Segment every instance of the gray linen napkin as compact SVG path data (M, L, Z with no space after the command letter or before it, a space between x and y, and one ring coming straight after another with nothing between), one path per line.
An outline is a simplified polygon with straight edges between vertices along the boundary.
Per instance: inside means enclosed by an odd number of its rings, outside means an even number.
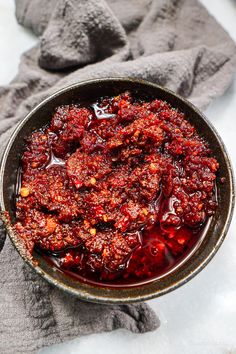
M16 15L19 23L32 29L39 38L39 44L27 52L22 57L18 75L9 85L0 88L0 145L2 149L16 125L34 106L51 93L67 85L87 79L111 76L132 76L146 79L167 87L188 98L201 108L205 108L211 100L225 91L229 84L235 69L236 61L235 45L228 35L199 2L192 0L69 0L16 0ZM54 288L38 277L21 259L9 240L5 240L4 233L0 232L0 243L3 247L0 258L0 353L33 353L39 348L73 338L78 335L123 328L140 333L156 329L160 322L151 309L145 304L104 306L82 302Z

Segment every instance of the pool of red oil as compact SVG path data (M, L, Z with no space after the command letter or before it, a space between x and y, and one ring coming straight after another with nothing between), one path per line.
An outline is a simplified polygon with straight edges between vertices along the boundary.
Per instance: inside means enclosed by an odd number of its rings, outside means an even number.
M52 254L40 251L38 251L47 262L61 272L75 280L93 285L110 287L114 288L131 287L146 284L163 277L172 272L186 262L197 249L203 240L209 226L210 218L201 227L194 229L183 226L178 229L163 230L160 225L157 225L150 230L147 230L140 234L140 245L132 253L129 258L120 270L113 273L105 271L101 274L91 271L82 261L86 262L86 254L84 248L67 249L66 251L56 254ZM77 266L63 268L63 260L68 254L73 256L73 262L77 259Z

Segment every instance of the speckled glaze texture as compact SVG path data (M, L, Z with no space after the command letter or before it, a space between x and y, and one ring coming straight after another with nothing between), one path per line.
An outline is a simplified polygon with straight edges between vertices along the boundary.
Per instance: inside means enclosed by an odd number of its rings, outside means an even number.
M141 301L162 295L184 284L202 270L215 254L224 240L231 220L234 203L234 191L232 169L226 150L220 138L215 130L199 110L186 100L172 92L157 85L141 80L122 78L108 78L91 80L70 86L59 91L49 97L32 110L18 126L12 136L3 155L0 173L0 202L2 211L9 211L12 221L14 221L14 193L20 157L24 147L24 138L30 135L32 131L39 128L48 123L54 110L57 106L74 102L82 103L92 99L93 100L106 95L114 96L126 90L130 90L137 98L157 98L166 101L183 112L190 123L194 125L198 132L209 144L213 154L219 162L220 167L216 182L217 190L218 208L211 221L205 237L196 251L182 264L170 273L159 279L144 285L117 289L92 285L76 281L52 267L40 256L35 253L33 258L28 257L23 246L19 242L10 225L4 220L7 231L14 245L24 260L39 274L48 281L60 288L85 300L103 303L120 303ZM219 183L222 176L227 181L223 184Z

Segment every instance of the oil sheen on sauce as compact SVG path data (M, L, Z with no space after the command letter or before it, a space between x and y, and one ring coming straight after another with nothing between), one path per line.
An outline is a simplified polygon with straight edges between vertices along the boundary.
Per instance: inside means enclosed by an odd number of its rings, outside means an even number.
M39 254L49 263L58 270L73 278L86 283L95 284L99 286L117 287L117 288L137 285L146 283L163 277L176 269L181 265L186 262L199 246L204 238L210 223L212 217L206 217L204 221L197 227L189 227L183 224L174 226L157 221L153 226L146 229L135 231L135 235L138 239L139 243L126 258L117 271L113 272L104 268L102 272L98 272L90 267L86 266L88 253L83 244L76 247L72 247L56 252L46 251L36 247L35 252ZM160 214L171 215L171 217L176 217L175 210L173 206L176 201L174 197L166 198L161 188L158 195L152 204L152 208ZM102 108L96 103L91 105L98 120L112 119L115 115L106 111L106 106ZM57 166L65 167L65 161L61 158L55 156L51 149L49 161L45 169ZM21 171L19 169L17 185L18 195L21 185ZM70 259L73 260L70 267Z

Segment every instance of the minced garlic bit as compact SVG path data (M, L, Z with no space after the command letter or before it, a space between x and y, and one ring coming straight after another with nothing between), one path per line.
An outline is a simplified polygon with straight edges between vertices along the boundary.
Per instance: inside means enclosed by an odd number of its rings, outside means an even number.
M142 209L144 215L148 215L148 210L145 208Z
M57 223L52 218L48 218L46 222L46 226L47 230L50 234L54 232L57 226Z
M23 186L20 190L20 193L21 197L26 197L30 194L30 190L28 188L24 187Z
M89 231L91 235L95 236L96 234L96 229L95 228L91 228Z
M106 215L103 215L103 221L106 222L108 221L108 219Z
M137 129L133 135L136 137L138 137L140 135L140 131L138 130Z
M84 220L84 224L86 228L90 227L90 222L88 220Z
M92 177L90 180L90 184L95 185L97 181L96 182L96 178Z
M156 164L155 163L151 163L149 167L151 172L157 172L158 169Z

